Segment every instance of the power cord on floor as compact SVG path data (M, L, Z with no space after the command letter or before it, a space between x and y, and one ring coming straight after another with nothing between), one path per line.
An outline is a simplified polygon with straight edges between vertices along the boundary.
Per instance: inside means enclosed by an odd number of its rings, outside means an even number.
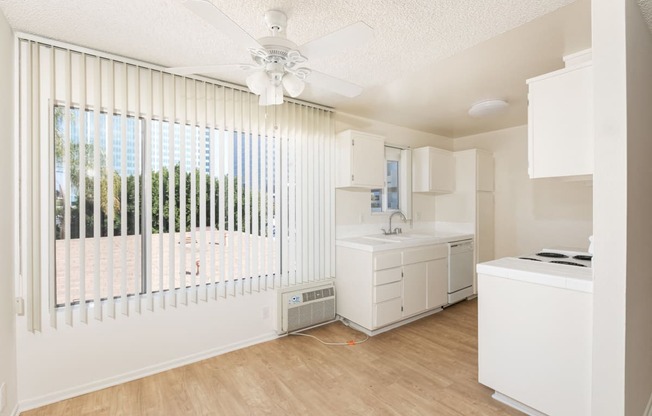
M325 345L332 346L351 346L363 343L369 339L368 334L363 340L350 340L346 342L327 342L315 336L307 334L304 334L298 331L288 333L288 335L303 336L312 338L316 340ZM326 322L307 328L300 330L303 331L321 326L338 321L350 328L350 326L348 322L340 317L336 317L336 318L330 321Z
M296 332L292 332L287 335L303 336L312 338L316 340L325 345L332 346L351 346L363 343L369 339L368 335L362 340L350 340L346 342L327 342L313 335Z

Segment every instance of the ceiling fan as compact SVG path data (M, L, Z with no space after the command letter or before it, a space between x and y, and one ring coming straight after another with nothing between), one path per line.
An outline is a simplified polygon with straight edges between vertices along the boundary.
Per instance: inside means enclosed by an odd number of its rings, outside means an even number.
M343 49L369 41L373 35L373 30L362 21L355 23L322 37L299 46L285 37L285 29L287 25L287 16L280 10L270 10L265 13L265 22L271 35L257 40L251 36L208 0L186 0L184 6L249 50L254 64L227 64L203 66L192 66L168 68L169 71L180 75L201 74L208 74L227 68L234 68L252 72L246 79L247 86L255 94L260 96L259 105L283 104L283 89L292 97L298 97L303 91L306 83L349 97L354 97L362 93L362 87L311 69L306 66L308 59L329 55Z

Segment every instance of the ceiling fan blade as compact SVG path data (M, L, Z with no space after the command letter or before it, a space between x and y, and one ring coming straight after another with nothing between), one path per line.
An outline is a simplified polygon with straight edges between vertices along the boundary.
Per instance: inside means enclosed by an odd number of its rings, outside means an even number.
M304 44L299 47L299 51L310 59L331 55L345 49L359 46L369 41L373 38L373 29L363 22L359 21L322 37L311 41Z
M363 88L357 85L344 80L333 77L317 71L313 71L306 77L305 81L317 87L332 91L341 95L352 98L357 96L363 92Z
M186 0L183 5L202 18L218 30L230 37L235 41L248 48L258 49L262 47L255 39L234 22L211 2L207 0Z
M174 74L183 76L187 75L198 74L209 74L213 73L220 72L226 69L237 69L246 71L258 68L254 65L246 64L220 64L216 65L196 66L176 67L167 68L167 71Z

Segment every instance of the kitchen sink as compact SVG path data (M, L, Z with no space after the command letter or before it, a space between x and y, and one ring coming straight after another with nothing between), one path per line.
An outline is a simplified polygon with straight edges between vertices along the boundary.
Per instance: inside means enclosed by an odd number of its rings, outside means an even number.
M432 237L427 234L406 233L404 234L378 235L361 237L370 240L384 242L393 243L412 240L416 239Z

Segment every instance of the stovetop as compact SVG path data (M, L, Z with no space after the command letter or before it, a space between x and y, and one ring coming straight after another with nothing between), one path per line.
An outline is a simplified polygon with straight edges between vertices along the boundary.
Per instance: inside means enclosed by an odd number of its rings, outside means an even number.
M551 249L543 249L537 253L518 257L520 259L530 261L544 262L562 265L570 267L581 267L592 268L592 255L585 252Z

